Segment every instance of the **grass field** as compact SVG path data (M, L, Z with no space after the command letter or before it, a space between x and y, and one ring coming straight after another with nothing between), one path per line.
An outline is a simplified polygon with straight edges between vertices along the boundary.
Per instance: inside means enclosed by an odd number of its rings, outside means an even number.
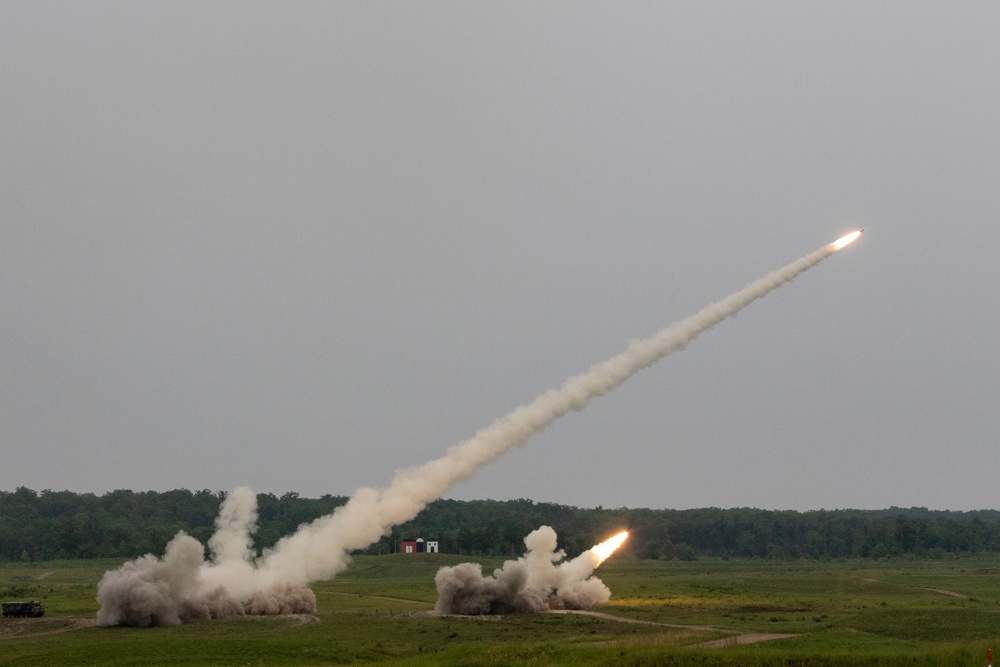
M793 562L700 560L689 562L609 560L597 572L613 592L612 601L596 610L604 615L525 614L485 620L428 616L436 596L433 578L438 567L469 559L445 555L419 554L360 557L336 579L316 584L319 622L306 618L259 618L217 621L154 629L94 628L96 584L105 570L119 566L121 561L61 561L26 564L0 564L0 598L6 600L39 599L48 609L45 618L0 620L0 665L224 665L241 666L369 664L493 666L567 664L582 667L590 665L986 665L986 647L1000 647L1000 560ZM741 637L774 634L796 636L743 645ZM487 573L501 561L482 561ZM697 646L715 640L721 648Z

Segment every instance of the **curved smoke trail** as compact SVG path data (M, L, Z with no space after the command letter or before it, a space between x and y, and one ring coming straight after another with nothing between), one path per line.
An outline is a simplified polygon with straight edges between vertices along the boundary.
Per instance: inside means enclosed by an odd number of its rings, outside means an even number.
M364 548L389 533L392 526L412 519L428 504L511 449L523 446L528 438L571 410L582 410L590 400L613 390L634 374L675 351L681 350L698 336L842 249L860 233L856 232L823 247L751 283L739 291L670 326L650 338L632 343L626 351L564 382L559 389L550 390L477 432L473 437L450 448L444 456L421 465L397 471L390 485L384 489L360 488L343 507L300 528L254 562L246 546L255 514L252 493L240 504L226 508L226 522L220 516L219 531L234 541L234 545L213 537L214 561L205 563L190 559L176 559L197 568L196 576L175 577L186 584L176 587L189 596L196 580L198 595L220 596L220 590L247 606L247 600L266 598L271 590L286 596L313 581L326 580L345 568L351 551ZM117 577L126 568L106 574L116 583L102 581L97 594L102 606L98 619L107 624L119 623L130 615L119 607L129 605L129 582L138 575ZM144 570L138 580L144 586L157 579Z

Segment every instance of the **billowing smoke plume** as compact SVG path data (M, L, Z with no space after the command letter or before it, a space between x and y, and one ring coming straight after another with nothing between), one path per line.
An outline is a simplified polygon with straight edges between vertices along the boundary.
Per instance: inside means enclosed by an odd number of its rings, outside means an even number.
M215 557L209 562L204 561L204 546L194 538L181 531L169 542L163 560L147 555L125 564L117 570L106 572L99 584L97 599L101 606L97 616L98 625L162 626L195 620L255 614L315 613L316 597L308 587L276 583L266 588L254 589L239 584L254 579L253 553L251 536L256 527L256 497L250 489L242 487L234 490L222 504L216 523L216 531L208 543ZM206 574L216 573L214 580Z
M631 376L672 352L683 349L696 337L812 267L847 244L841 239L809 254L645 340L633 342L626 351L565 382L561 388L547 392L476 433L473 437L450 448L446 455L419 466L399 470L387 489L361 488L338 510L298 529L256 560L251 559L250 539L253 509L248 497L225 506L212 542L213 560L205 563L195 554L189 538L176 537L162 562L148 555L105 575L99 588L100 611L98 617L102 624L139 624L134 621L169 622L204 617L205 599L237 599L246 611L252 600L273 599L282 592L303 590L310 582L328 579L346 567L351 551L366 547L388 533L393 526L414 518L428 503L440 497L456 483L469 479L479 470L571 410L582 410L590 400L614 389ZM208 605L208 616L216 613L215 606ZM198 608L198 613L188 613L188 607Z
M546 611L550 609L592 609L595 605L610 600L611 592L601 580L590 575L604 559L592 548L574 559L557 565L565 556L564 550L557 551L556 533L551 527L542 526L524 538L528 552L519 559L507 561L489 577L483 577L481 563L464 563L451 567L442 567L434 578L439 596L435 606L436 613L475 615Z

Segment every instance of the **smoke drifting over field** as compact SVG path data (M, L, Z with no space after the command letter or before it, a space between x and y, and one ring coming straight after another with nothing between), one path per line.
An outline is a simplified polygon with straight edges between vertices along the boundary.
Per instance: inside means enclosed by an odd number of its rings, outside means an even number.
M364 548L390 532L391 527L414 518L429 502L438 498L458 482L469 479L478 471L573 409L582 410L592 398L604 395L638 372L671 353L683 349L698 336L843 248L846 236L803 257L644 340L633 342L625 352L597 365L480 430L473 437L450 448L446 455L419 466L399 470L387 489L359 488L344 506L282 538L273 548L254 560L251 538L256 520L256 499L250 489L237 489L226 499L209 545L214 557L206 563L200 543L183 533L172 540L162 561L148 555L105 574L98 588L99 624L154 625L245 613L278 613L289 608L301 612L316 607L306 586L311 582L328 579L346 567L351 551Z
M484 615L527 611L536 612L552 609L589 609L610 599L611 592L601 580L591 575L604 559L595 547L574 559L557 565L566 555L563 550L556 551L557 542L556 533L551 527L542 526L524 538L528 552L518 560L506 561L502 568L495 570L492 577L483 577L481 563L464 563L451 567L442 567L434 578L439 595L434 612L445 614Z

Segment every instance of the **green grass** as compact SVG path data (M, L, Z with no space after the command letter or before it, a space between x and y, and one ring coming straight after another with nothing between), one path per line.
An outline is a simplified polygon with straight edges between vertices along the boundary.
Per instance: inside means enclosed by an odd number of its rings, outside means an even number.
M597 572L613 592L612 601L598 609L607 614L660 623L711 626L718 632L626 623L587 616L540 614L509 615L497 621L428 617L436 596L433 579L437 568L467 559L445 555L398 555L358 557L349 569L331 581L314 584L321 623L308 624L285 618L239 619L148 629L94 627L34 636L29 633L66 628L72 616L96 615L96 584L105 570L119 566L121 561L65 561L25 564L0 564L0 599L40 599L48 614L25 629L6 619L0 621L0 638L21 629L21 635L0 639L0 665L199 665L254 666L360 664L492 666L566 664L582 667L590 665L908 665L984 665L986 646L1000 647L1000 559L916 561L777 562L703 560L688 562L610 560ZM786 633L800 636L771 642L718 649L695 649L698 643L727 636L726 631L737 633ZM967 597L953 597L930 589L952 590ZM483 561L487 573L501 561Z

